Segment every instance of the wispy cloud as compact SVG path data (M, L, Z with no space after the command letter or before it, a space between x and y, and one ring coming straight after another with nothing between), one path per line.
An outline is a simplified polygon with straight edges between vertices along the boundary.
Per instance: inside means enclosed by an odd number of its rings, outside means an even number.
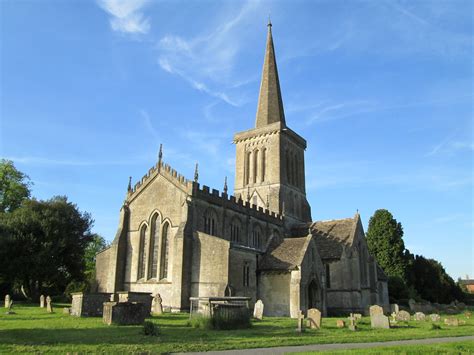
M112 30L123 33L134 34L145 34L149 32L151 26L149 18L145 17L142 10L149 2L149 0L98 0L99 6L108 13L111 17L109 21Z
M223 101L232 106L241 106L246 100L234 90L256 79L242 79L241 73L234 73L235 60L240 48L239 35L243 30L245 23L251 18L250 13L258 7L259 1L247 1L239 8L235 16L235 9L231 15L220 15L224 20L220 25L214 26L212 30L207 33L201 34L191 38L184 38L180 36L170 34L161 38L158 43L159 57L158 62L161 68L167 72L177 75L186 81L195 89Z
M146 110L142 109L140 110L140 114L144 120L144 124L147 129L154 139L158 142L160 138L158 134L158 133L154 127L149 114Z
M433 147L426 155L427 157L441 154L450 155L463 151L467 151L471 152L474 151L474 142L470 141L466 141L458 140L454 139L454 135L450 135L444 139L438 144Z
M356 100L352 101L336 103L332 103L322 104L315 107L311 107L314 111L306 121L307 124L311 124L315 122L322 122L335 120L351 116L357 115L362 113L374 111L376 109L377 105L373 102L365 100Z

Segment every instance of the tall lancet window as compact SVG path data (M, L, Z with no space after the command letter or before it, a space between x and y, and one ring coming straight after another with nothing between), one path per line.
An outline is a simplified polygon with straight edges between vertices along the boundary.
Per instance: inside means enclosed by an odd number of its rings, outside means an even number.
M290 160L289 152L288 149L285 153L285 158L286 162L285 167L286 165L287 181L288 185L290 182L291 171Z
M144 278L145 274L146 262L146 236L147 226L143 225L140 230L139 248L138 269L137 279L140 280L140 279Z
M245 158L245 170L244 174L245 174L244 180L246 185L248 185L250 181L250 174L251 156L251 152L247 152Z
M161 247L160 268L160 279L166 279L168 278L169 244L169 224L167 221L163 226L161 239L162 239Z
M255 149L253 159L254 159L253 168L253 182L256 183L258 178L258 161L259 151Z
M157 278L158 255L159 245L159 225L157 226L158 213L155 213L152 218L151 222L150 241L149 255L148 270L148 277L149 279L153 278Z
M266 167L266 149L264 148L262 149L261 166L261 181L263 182L265 181Z

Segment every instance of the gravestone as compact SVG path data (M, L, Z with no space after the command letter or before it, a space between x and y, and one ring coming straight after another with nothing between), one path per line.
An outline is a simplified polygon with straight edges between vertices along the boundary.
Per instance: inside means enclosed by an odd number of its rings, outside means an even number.
M416 301L413 299L409 299L408 303L409 305L410 311L415 312L416 310L415 311L416 305Z
M382 315L384 314L383 309L381 306L375 305L371 305L369 309L370 317L372 317L374 315Z
M464 314L467 319L471 319L470 318L472 315L473 314L469 311L465 312Z
M372 316L371 317L371 327L375 329L388 329L390 328L390 324L389 319L388 317L382 314L376 314Z
M257 300L254 307L253 317L257 319L262 320L263 318L264 305L262 301L261 300Z
M356 320L356 321L362 319L362 314L360 313L353 313L353 315Z
M47 312L49 313L53 313L53 309L51 297L49 296L47 296L46 299L46 304Z
M397 304L390 304L391 312L392 313L397 313L401 310L399 310L399 305Z
M449 317L445 319L444 318L444 323L449 326L456 326L456 328L460 324L458 319L454 317Z
M397 322L397 313L393 312L392 311L391 316L392 318L390 322L394 324L398 323Z
M308 325L311 329L320 329L321 327L321 313L318 309L312 308L310 309L309 309L307 313Z
M305 332L304 331L304 315L302 311L300 310L298 314L297 323L297 327L296 331L299 333Z
M402 310L396 314L396 320L398 321L402 321L406 322L410 321L411 316L410 315L407 311Z
M345 326L345 321L340 319L338 320L337 320L336 324L337 328L344 328Z
M103 322L108 325L114 324L121 325L139 325L143 324L145 319L150 313L147 305L143 303L129 302L104 302L103 317Z
M13 300L9 300L9 304L8 305L6 314L8 315L13 314L14 314L16 313L12 311L13 304Z
M416 312L414 316L414 320L419 321L425 321L426 319L426 315L422 312Z
M159 315L163 314L162 299L159 293L158 293L154 296L152 304L152 314L155 315Z
M430 316L429 316L432 322L438 322L442 319L441 318L439 314L430 314Z
M349 320L349 327L348 325L349 330L354 331L358 330L357 329L356 320L356 318L352 312L348 318Z
M9 308L10 304L10 295L7 294L5 297L5 302L4 306L5 308Z
M41 295L40 298L40 308L44 308L45 306L45 299L44 295Z

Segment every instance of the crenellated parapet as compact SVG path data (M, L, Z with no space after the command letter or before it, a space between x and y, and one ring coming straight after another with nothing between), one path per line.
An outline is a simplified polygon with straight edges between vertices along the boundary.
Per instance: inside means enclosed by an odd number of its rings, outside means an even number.
M203 200L214 205L235 211L240 213L249 215L258 219L276 224L283 224L283 216L267 209L265 209L249 202L228 194L215 189L211 189L205 185L201 187L199 183L193 183L193 197Z

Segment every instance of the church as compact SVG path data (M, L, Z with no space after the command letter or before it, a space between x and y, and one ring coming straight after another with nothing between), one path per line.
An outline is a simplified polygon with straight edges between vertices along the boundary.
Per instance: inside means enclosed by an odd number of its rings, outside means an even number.
M233 141L236 147L236 158L234 196L229 194L226 183L222 192L199 183L197 166L194 179L187 179L163 161L161 147L157 163L132 187L130 182L120 214L118 230L111 246L99 253L96 259L96 275L99 292L130 291L160 293L164 306L174 311L188 311L191 297L241 296L250 297L252 304L261 299L264 304L264 315L297 317L300 310L304 312L311 308L319 308L324 315L343 315L352 312L366 313L369 305L378 304L386 309L389 305L387 278L368 250L359 214L344 219L312 222L310 206L306 198L305 183L305 158L306 140L286 125L272 35L272 26L269 22L261 85L254 128L234 134Z

